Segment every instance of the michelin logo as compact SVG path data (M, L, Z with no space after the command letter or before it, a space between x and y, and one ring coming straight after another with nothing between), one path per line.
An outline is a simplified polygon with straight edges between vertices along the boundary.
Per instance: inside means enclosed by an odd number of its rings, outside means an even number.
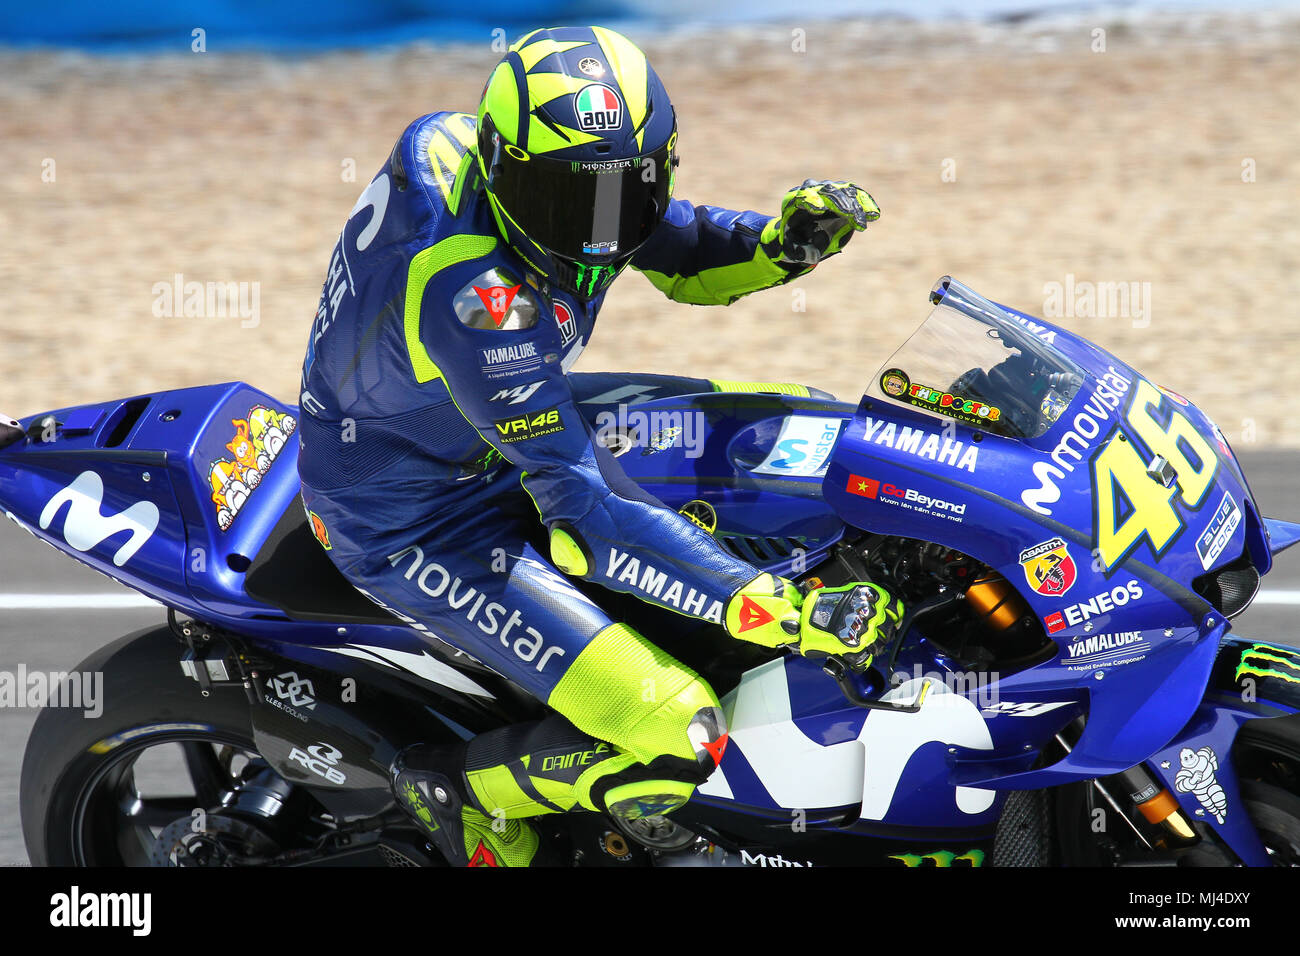
M1227 796L1215 777L1218 767L1217 754L1208 746L1195 751L1184 747L1179 754L1181 769L1175 778L1175 787L1180 792L1194 794L1204 811L1209 813L1220 824L1224 823L1228 809Z

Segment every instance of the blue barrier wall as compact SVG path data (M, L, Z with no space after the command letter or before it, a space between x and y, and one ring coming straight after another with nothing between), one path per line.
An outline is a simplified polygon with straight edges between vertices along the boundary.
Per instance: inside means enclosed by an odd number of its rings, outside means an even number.
M26 0L0 1L0 43L19 45L47 45L109 50L127 48L190 51L194 29L202 28L208 53L253 47L280 49L362 46L418 40L492 42L494 29L504 29L507 41L537 26L567 23L612 22L634 15L629 4L614 2L558 2L543 0L468 0L459 4L440 0L51 0L45 3Z

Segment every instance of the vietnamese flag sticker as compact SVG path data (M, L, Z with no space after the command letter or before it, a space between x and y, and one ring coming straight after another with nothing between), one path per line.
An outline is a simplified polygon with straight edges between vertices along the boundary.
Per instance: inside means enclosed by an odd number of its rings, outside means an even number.
M877 498L880 481L851 473L846 486L846 491L853 494L870 498Z

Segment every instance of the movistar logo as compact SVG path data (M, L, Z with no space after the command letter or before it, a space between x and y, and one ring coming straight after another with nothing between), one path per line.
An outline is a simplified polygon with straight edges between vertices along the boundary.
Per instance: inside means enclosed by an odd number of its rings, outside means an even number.
M1257 643L1243 650L1241 658L1235 672L1234 679L1239 680L1246 676L1269 677L1293 683L1300 683L1300 653L1277 646Z
M105 515L101 511L104 494L103 482L98 472L84 471L69 485L55 494L46 504L39 518L40 529L47 530L63 507L68 506L62 534L68 545L79 552L84 552L124 531L130 535L118 548L112 559L115 566L121 567L149 540L157 528L160 516L157 506L149 501L136 502L120 513Z

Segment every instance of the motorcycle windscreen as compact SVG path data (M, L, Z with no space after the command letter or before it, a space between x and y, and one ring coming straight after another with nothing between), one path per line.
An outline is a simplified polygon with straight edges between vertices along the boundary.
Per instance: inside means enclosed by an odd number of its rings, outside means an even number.
M887 360L865 390L869 397L903 404L943 420L952 420L1006 437L1031 440L1044 434L1064 413L1086 379L1085 371L1058 351L1051 348L1013 322L1002 309L947 276L937 284L931 296L937 307L905 344Z

